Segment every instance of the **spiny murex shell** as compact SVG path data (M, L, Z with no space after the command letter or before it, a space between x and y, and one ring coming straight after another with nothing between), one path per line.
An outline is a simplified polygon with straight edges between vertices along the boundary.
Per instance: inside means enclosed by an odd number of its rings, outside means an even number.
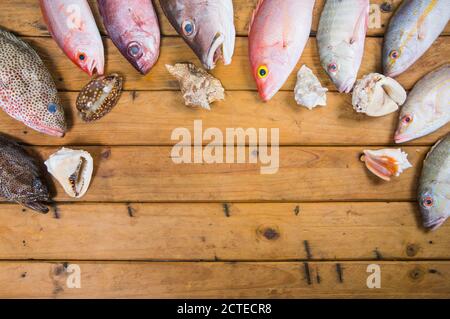
M398 177L405 169L412 167L410 163L407 158L408 154L404 152L400 149L382 149L378 150L364 150L364 154L360 159L365 162L367 168L374 174L384 180L389 181L392 176Z
M179 81L182 94L187 106L199 106L208 110L210 110L210 103L224 99L224 89L220 81L207 72L191 63L178 63L174 65L166 65L167 70Z
M123 78L117 74L112 74L107 76L101 76L91 81L83 88L79 94L76 102L76 106L80 114L83 121L88 122L97 120L109 113L119 100L123 84Z
M386 115L395 111L405 102L407 95L404 89L398 82L393 79L377 73L371 73L358 80L353 90L352 100L352 104L355 110L360 113L364 113L370 116L376 117Z
M311 110L318 105L322 106L326 106L326 93L328 89L321 86L321 84L318 79L309 68L304 64L299 70L297 74L297 82L294 90L295 98L297 104L302 105L306 107Z
M68 195L75 198L81 198L86 192L90 183L93 171L93 161L92 157L88 152L81 150L74 150L67 148L63 148L51 155L45 163L48 171L62 186Z

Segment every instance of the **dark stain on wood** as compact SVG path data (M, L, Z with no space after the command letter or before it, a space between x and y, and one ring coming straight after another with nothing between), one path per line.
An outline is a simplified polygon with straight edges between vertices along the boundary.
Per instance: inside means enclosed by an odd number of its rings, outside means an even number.
M137 91L135 91L135 90L131 92L132 99L133 103L136 99L138 95L137 92Z
M310 270L309 268L309 264L306 262L303 263L304 273L305 276L304 277L308 285L311 285L312 283Z
M56 203L54 203L50 206L53 208L53 217L56 219L60 219L61 216L59 208Z
M410 271L409 275L411 279L415 280L419 280L419 279L423 278L424 275L424 271L421 269L417 267Z
M24 240L23 239L22 244L24 247L28 245L27 244L26 240Z
M126 204L127 210L127 212L130 218L135 217L135 209L130 205L132 204L128 203Z
M27 272L23 272L21 275L21 278L25 278L27 276Z
M379 250L377 249L379 248L375 248L374 252L373 250L375 257L375 259L378 260L382 260L383 258L383 257Z
M340 263L336 263L336 271L339 283L343 283L343 269Z
M416 256L420 248L419 245L415 244L408 244L406 248L406 253L408 257L412 257Z
M101 155L102 159L106 159L105 160L109 158L111 154L111 149L107 148L109 149L104 149L106 150L102 151Z
M319 285L321 283L321 279L318 268L316 268L316 280Z
M223 211L226 217L230 217L230 208L228 203L223 203L222 208L223 206Z
M279 238L280 236L279 232L275 229L270 227L268 227L263 231L263 235L266 239L271 240L275 240Z
M427 271L431 274L443 275L442 274L442 273L436 269L430 269Z
M299 205L296 205L294 209L294 213L297 217L300 212L300 208Z
M306 256L308 260L312 259L312 255L310 246L308 240L304 240L303 242L304 246L304 251L305 249Z

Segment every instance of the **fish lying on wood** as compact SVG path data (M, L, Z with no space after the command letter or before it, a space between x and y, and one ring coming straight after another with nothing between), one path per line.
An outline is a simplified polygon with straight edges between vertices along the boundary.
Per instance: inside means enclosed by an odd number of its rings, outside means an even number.
M428 74L417 82L408 96L406 102L401 109L400 112L398 127L394 138L396 143L403 143L424 136L433 132L445 125L450 121L450 64L447 64Z
M441 226L450 215L450 133L433 147L425 159L419 183L418 194L418 200L424 227L434 230Z
M397 76L405 71L425 53L442 32L450 19L450 4L449 0L404 0L391 19L385 34L382 56L384 74L391 77Z
M260 97L265 101L269 100L279 91L298 62L301 56L310 34L312 18L312 13L315 0L309 0L301 1L295 0L260 0L253 14L249 32L249 57L253 76L256 82Z
M58 45L69 58L84 71L91 76L95 73L102 75L104 71L104 49L101 37L87 0L40 0L41 10L46 24L51 35Z
M317 32L317 40L321 64L335 85L339 92L349 93L353 87L356 80L358 71L363 57L365 38L368 24L369 12L369 0L327 0L321 15Z
M7 31L0 29L0 107L10 116L22 122L29 127L35 130L46 134L60 137L64 135L66 130L66 125L64 111L60 104L55 84L49 72L39 56L31 46Z
M113 42L125 58L141 73L145 75L149 72L158 59L160 51L160 31L157 17L151 0L99 0L98 3L100 13L109 36Z
M196 54L206 69L210 70L214 68L218 60L221 59L225 65L230 64L233 56L235 44L235 37L234 14L233 4L231 0L161 0L160 3L163 10L168 19L171 24Z
M42 178L36 161L17 143L4 136L0 135L0 196L10 201L19 203L24 206L43 213L49 212L44 202L49 201L49 195L47 186Z

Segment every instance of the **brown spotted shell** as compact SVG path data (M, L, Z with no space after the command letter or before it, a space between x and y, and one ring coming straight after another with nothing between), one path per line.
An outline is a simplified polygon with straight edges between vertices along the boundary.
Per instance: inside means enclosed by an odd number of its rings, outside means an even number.
M82 89L77 98L76 105L83 121L88 122L95 121L101 118L111 111L113 107L117 104L121 94L123 83L123 78L117 74L111 74L106 76L101 76L92 80Z

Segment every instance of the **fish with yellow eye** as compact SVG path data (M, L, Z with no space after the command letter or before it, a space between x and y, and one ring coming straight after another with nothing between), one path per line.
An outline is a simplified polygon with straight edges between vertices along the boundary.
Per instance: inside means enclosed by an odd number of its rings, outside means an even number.
M384 74L390 77L395 77L407 70L412 65L427 51L445 28L450 18L450 2L447 0L404 0L391 19L385 35L382 55Z
M265 101L270 100L281 88L295 67L301 56L310 34L312 18L312 13L315 0L298 1L296 0L260 0L253 14L249 32L249 56L252 72L256 82L260 97Z

